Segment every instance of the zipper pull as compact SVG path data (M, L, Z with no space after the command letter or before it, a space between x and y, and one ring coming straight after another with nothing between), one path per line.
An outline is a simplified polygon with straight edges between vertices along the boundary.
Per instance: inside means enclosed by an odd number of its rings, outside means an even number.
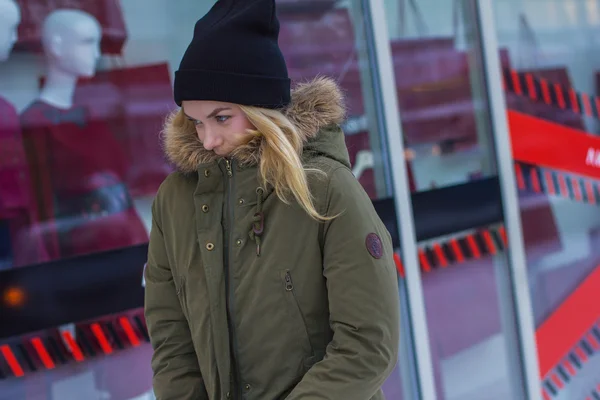
M288 271L286 271L285 278L285 287L286 291L292 291L293 289L293 284L290 272Z
M227 174L230 177L232 177L233 173L232 172L231 163L229 159L225 159Z

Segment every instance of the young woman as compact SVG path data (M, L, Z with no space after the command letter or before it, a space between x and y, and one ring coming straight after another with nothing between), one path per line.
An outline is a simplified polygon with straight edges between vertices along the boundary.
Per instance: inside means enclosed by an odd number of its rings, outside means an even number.
M146 317L153 348L154 391L158 400L277 399L382 399L381 386L396 364L399 341L399 297L390 236L375 212L371 202L351 172L343 134L339 126L344 116L343 96L335 83L322 77L291 90L285 63L277 44L279 28L273 0L220 0L196 25L193 38L175 77L175 101L182 107L167 120L164 135L166 153L179 170L167 178L159 190L153 208L153 221L146 272Z

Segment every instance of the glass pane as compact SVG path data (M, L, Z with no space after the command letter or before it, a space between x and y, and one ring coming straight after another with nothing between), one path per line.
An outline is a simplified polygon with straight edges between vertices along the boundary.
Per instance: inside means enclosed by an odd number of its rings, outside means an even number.
M11 29L18 16L6 1L0 1L0 271L0 290L2 302L0 333L0 399L152 399L150 360L153 351L147 340L140 304L141 274L150 221L150 205L161 181L172 171L160 149L159 133L166 114L175 107L172 98L172 72L176 70L197 18L208 10L212 2L185 2L173 5L165 1L75 1L17 0L20 18L14 50L9 52ZM65 34L56 23L42 34L41 27L50 14L68 8L82 11L63 16L67 24L84 24L68 40L86 39L83 43L69 42L77 51L54 52L49 39ZM132 292L125 304L133 297L136 307L121 307L124 285ZM95 41L88 39L96 34L94 19L103 30L97 57ZM113 307L121 311L108 316L99 310ZM112 267L120 264L127 267L121 276ZM101 261L108 256L118 263ZM83 315L82 319L68 319L73 315ZM131 251L139 252L131 261ZM5 335L17 331L20 335Z
M129 400L151 399L150 349L139 304L141 274L150 224L150 206L158 186L171 169L162 155L158 135L165 116L174 108L172 97L173 74L190 40L196 20L210 8L215 1L181 1L103 0L93 4L82 0L17 0L21 15L16 45L4 60L1 46L8 43L14 21L10 22L0 0L0 291L8 300L0 312L0 379L0 399L56 399L107 398ZM278 10L281 23L280 43L293 81L304 81L323 74L335 78L346 92L350 114L346 139L355 173L372 200L391 199L385 164L388 156L380 138L380 115L375 111L365 19L357 2L278 0ZM65 54L51 57L48 42L41 39L40 28L50 13L64 7L80 9L94 18L103 29L99 58L90 42L72 60ZM389 399L402 399L399 366L383 387ZM412 368L409 362L401 362L402 368ZM82 297L73 302L72 292ZM36 310L31 304L44 304ZM69 16L75 22L80 16Z
M432 355L437 395L439 399L514 399L523 397L507 257L504 251L506 240L503 226L502 205L498 184L488 101L481 58L482 45L475 15L475 0L465 0L441 3L433 0L404 1L388 0L386 4L399 103L406 159L411 188L428 328L428 333Z
M598 0L536 2L516 0L495 0L494 7L500 51L506 53L509 61L503 68L510 130L514 153L530 288L537 331L537 341L544 396L559 399L597 398L600 394L598 375L600 360L600 302L600 252L599 175L597 151L600 147L599 130L599 82L600 60L597 56L599 45L593 38L600 25ZM538 149L527 145L532 139L542 145Z

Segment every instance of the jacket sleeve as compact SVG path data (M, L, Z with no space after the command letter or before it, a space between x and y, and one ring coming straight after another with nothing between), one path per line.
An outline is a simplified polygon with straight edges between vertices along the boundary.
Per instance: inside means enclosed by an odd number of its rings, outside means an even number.
M188 324L181 308L165 248L165 242L161 228L160 213L156 213L156 199L152 209L152 225L149 246L148 259L144 274L145 282L145 316L151 341L154 351L152 358L153 382L153 388L157 400L208 400L207 394L194 349Z
M375 395L396 365L399 345L399 303L398 284L390 235L376 213L371 201L350 171L345 168L340 168L333 173L329 185L327 199L327 216L342 214L324 226L324 249L323 253L324 273L327 283L331 329L334 337L327 347L324 359L312 366L286 400L323 399L366 400Z

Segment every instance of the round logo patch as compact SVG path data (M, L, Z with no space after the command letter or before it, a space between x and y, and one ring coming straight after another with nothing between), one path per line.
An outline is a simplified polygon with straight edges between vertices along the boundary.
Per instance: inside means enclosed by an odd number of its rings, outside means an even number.
M375 233L369 233L366 238L366 247L369 253L372 257L376 259L380 259L383 255L383 247L382 242L379 236Z

